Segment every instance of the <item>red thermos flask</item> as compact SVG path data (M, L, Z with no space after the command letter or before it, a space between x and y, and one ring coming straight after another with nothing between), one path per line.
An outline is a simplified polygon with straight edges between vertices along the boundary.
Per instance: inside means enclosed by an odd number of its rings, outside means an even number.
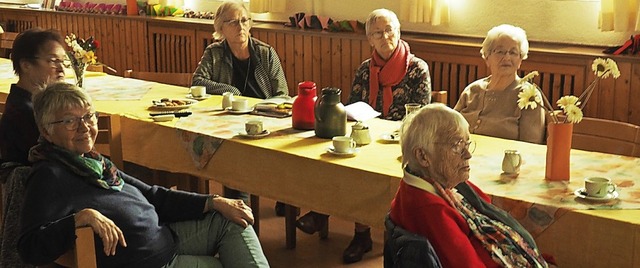
M315 82L309 81L303 81L298 84L298 96L294 101L292 107L292 127L295 129L306 130L310 130L314 129L315 118L314 115L314 109L316 98L316 86Z

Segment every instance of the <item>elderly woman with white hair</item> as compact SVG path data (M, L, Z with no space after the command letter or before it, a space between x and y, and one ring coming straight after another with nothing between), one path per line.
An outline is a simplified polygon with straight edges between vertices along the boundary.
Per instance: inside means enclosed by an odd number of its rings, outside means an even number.
M400 23L395 13L386 9L378 9L371 12L366 21L366 32L369 43L374 48L371 58L364 61L356 72L348 104L362 101L367 103L382 114L382 118L390 120L402 120L405 115L405 103L429 104L431 100L431 85L428 64L423 60L411 54L409 46L406 42L400 39ZM350 263L360 261L364 253L372 250L372 243L369 226L356 223L354 237L343 254L343 262ZM311 211L299 219L296 224L299 229L306 233L312 234L320 230L327 224L329 216Z
M390 219L397 225L408 231L427 238L433 246L443 267L548 267L545 259L541 256L531 235L514 219L507 213L491 204L488 196L472 183L468 181L470 169L469 161L475 145L470 140L468 124L461 114L442 104L430 104L409 116L403 123L401 130L401 146L404 175L390 209Z
M510 25L505 24L494 27L490 30L482 44L481 54L492 75L473 82L465 88L454 108L462 114L469 123L471 133L479 134L535 143L542 143L544 138L545 118L544 110L539 106L533 109L520 109L517 104L518 96L522 89L531 86L526 82L521 80L517 73L523 60L528 57L529 44L524 29Z
M288 96L288 88L278 55L272 47L250 36L250 31L252 24L249 12L242 2L234 1L226 1L220 5L216 12L214 20L214 38L219 41L212 44L207 47L193 76L192 84L196 86L205 86L208 94L221 95L228 92L238 95L262 99L278 96ZM231 198L240 198L249 203L249 194L224 186L224 196ZM282 211L284 207L278 202L276 209Z
M207 93L220 95L226 92L231 92L235 95L239 95L263 99L277 96L288 95L288 88L280 61L274 49L270 46L250 36L252 22L249 12L242 2L232 1L226 1L217 9L214 20L214 38L219 41L212 44L207 47L193 76L192 85L205 86Z
M108 160L95 151L94 145L97 134L97 116L88 94L74 85L63 83L54 83L36 95L33 102L35 119L41 134L40 141L29 151L29 160L33 162L33 167L26 183L21 218L21 234L18 244L19 254L25 262L35 265L50 263L72 248L76 239L75 228L89 225L96 235L96 260L99 267L269 267L256 234L251 226L254 220L250 208L240 200L233 200L214 195L197 194L149 185L119 170Z

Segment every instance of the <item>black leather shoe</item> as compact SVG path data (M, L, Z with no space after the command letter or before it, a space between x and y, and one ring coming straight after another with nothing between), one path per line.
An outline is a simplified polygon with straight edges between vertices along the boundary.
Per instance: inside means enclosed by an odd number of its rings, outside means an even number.
M313 234L317 232L322 230L327 225L328 219L328 215L318 213L312 211L299 218L296 222L296 227L302 231L308 234Z
M343 262L346 264L354 263L362 260L364 253L368 252L372 250L372 242L370 233L370 229L365 230L367 231L361 232L355 232L352 240L349 245L345 250L343 254Z

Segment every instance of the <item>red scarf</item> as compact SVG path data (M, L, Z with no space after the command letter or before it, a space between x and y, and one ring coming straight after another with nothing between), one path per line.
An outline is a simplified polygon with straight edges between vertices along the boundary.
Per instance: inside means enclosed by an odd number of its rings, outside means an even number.
M383 105L382 110L383 116L386 116L393 101L392 87L400 83L405 76L408 69L409 63L414 55L410 53L409 45L404 40L399 40L397 47L389 59L387 60L382 59L376 51L373 52L370 63L369 99L369 103L372 107L376 107L378 93L380 85L382 85L383 95Z

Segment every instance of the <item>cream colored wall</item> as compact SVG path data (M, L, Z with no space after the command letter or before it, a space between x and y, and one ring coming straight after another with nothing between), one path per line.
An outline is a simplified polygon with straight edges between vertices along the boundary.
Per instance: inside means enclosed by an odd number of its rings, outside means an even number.
M424 24L403 23L402 30L460 35L465 36L484 36L491 27L504 23L520 26L526 30L530 40L536 41L609 46L620 45L636 32L599 32L598 27L598 12L600 4L598 0L449 0L451 4L451 23L447 26L432 26ZM255 19L272 19L286 21L289 15L299 12L324 15L338 20L353 19L364 21L370 11L374 9L383 7L398 12L400 8L400 1L378 0L287 0L288 11L282 14L254 14ZM185 5L196 10L205 10L215 11L219 2L208 0L185 0Z

